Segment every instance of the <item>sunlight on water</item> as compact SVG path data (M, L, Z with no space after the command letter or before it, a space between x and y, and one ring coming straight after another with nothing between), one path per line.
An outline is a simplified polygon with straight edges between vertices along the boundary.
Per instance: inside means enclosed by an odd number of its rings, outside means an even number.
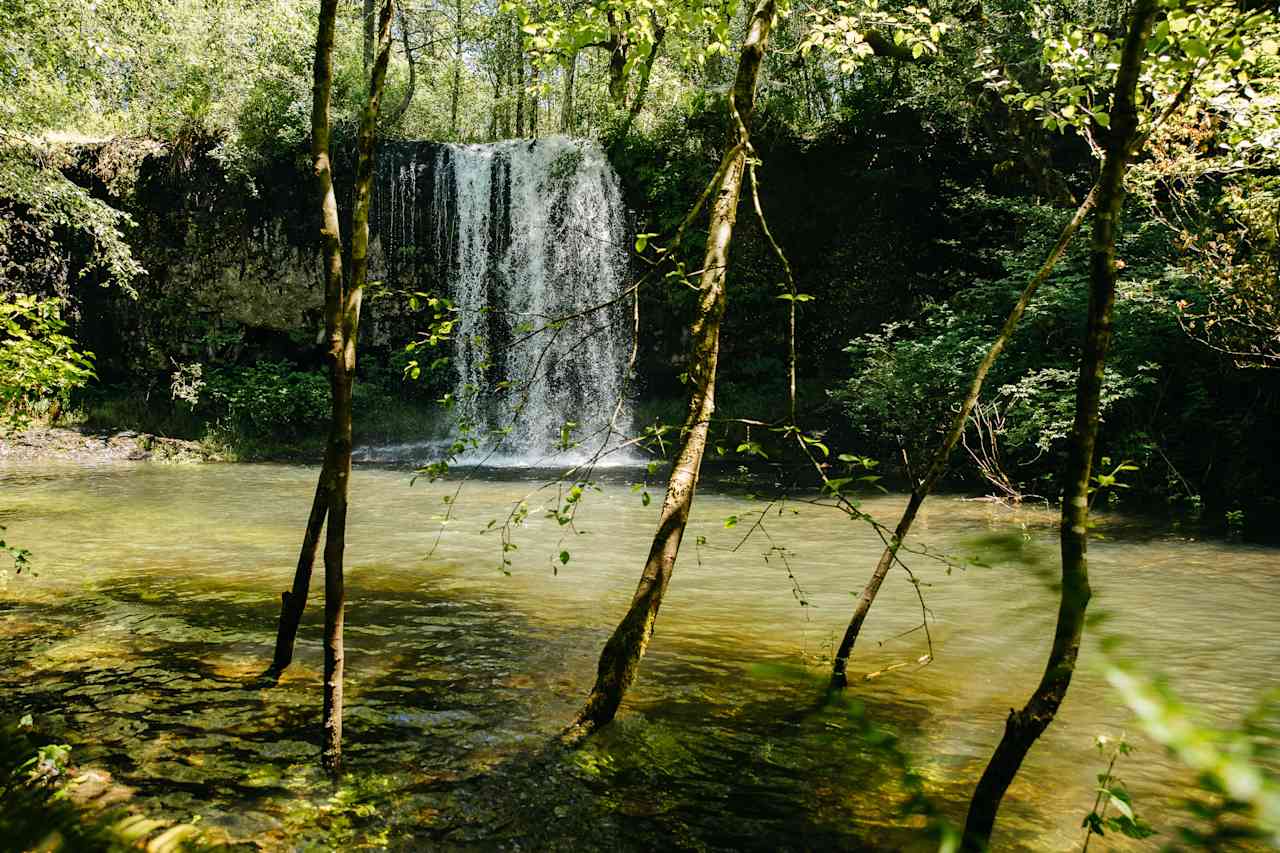
M808 504L773 505L762 527L753 527L762 504L703 488L642 675L617 724L572 758L546 758L541 749L573 712L592 681L597 654L633 590L661 499L644 506L619 473L585 499L573 529L543 517L559 498L526 478L480 479L464 487L443 530L436 519L457 483L410 484L404 471L357 469L348 532L348 760L353 771L339 800L330 801L315 769L321 669L319 582L300 635L298 660L278 687L264 691L253 680L269 661L280 592L289 583L316 472L304 467L227 465L204 467L5 468L0 515L8 540L32 550L36 576L9 577L0 595L0 711L9 718L32 712L41 731L72 743L76 761L106 769L145 806L180 820L197 814L212 839L251 840L270 848L357 843L579 847L833 848L875 844L928 850L916 819L901 817L902 777L862 735L869 723L890 728L943 811L957 821L1009 708L1021 704L1040 676L1057 600L1038 572L1057 566L1052 513L1031 509L1019 514L943 497L926 506L914 541L963 557L980 552L993 566L952 571L924 556L908 561L923 580L936 661L922 668L915 662L926 650L914 588L898 575L887 582L850 667L855 674L891 670L855 686L853 706L814 710L830 649L879 550L868 527ZM1216 723L1228 726L1275 677L1280 641L1280 552L1182 540L1116 522L1091 547L1097 609L1113 614L1106 630L1127 637L1127 652L1170 676L1176 689ZM1136 729L1095 671L1096 645L1089 643L1059 719L1031 754L1006 803L996 839L998 849L1073 850L1101 767L1093 736ZM1169 838L1186 778L1157 748L1135 737L1141 750L1121 768L1142 814ZM482 530L527 495L530 509L508 577L501 572L500 539ZM902 499L888 495L865 503L882 520L895 516Z

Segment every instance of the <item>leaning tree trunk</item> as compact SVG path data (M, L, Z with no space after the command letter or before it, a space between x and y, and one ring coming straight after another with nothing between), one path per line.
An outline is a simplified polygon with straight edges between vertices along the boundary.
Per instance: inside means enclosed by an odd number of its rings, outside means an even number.
M949 426L942 443L935 452L924 477L914 485L907 505L867 584L861 594L834 658L831 682L832 689L843 689L847 684L847 664L863 624L883 582L896 559L897 554L910 530L920 508L946 470L951 454L965 431L969 416L979 397L986 377L1007 344L1035 293L1048 278L1096 201L1098 187L1094 186L1060 234L1057 241L1039 270L1026 286L1005 321L999 333L973 375L967 394Z
M327 448L321 474L317 485L291 590L281 592L282 603L272 664L263 676L275 682L292 661L296 637L308 596L319 539L327 515L329 484L325 473L332 469Z
M732 106L741 117L738 142L723 156L711 212L697 311L691 331L689 377L693 389L680 443L662 507L658 527L636 591L626 615L607 642L600 658L596 682L584 706L563 736L567 742L575 742L611 721L634 678L650 639L673 569L694 497L714 403L720 328L726 305L725 275L747 155L747 123L754 108L756 84L775 10L775 0L761 0L755 8L741 54L737 80L730 96Z
M332 402L329 438L291 592L285 592L275 654L269 673L277 676L291 661L296 632L306 598L321 526L327 521L324 555L325 569L324 696L322 762L327 771L336 775L341 769L344 589L343 560L352 443L352 396L360 305L368 267L368 210L373 171L374 134L389 57L393 0L385 0L379 16L376 59L373 68L368 101L361 115L354 207L350 281L344 282L340 225L330 157L330 110L333 74L333 49L337 0L321 0L313 75L312 158L321 208L321 249L325 279L325 314Z
M1056 629L1045 672L1025 708L1009 713L1003 735L975 790L965 823L964 849L974 851L987 849L1000 802L1032 745L1049 726L1067 692L1074 671L1091 594L1087 566L1088 495L1092 460L1096 441L1106 358L1112 335L1112 320L1117 276L1115 252L1119 217L1124 198L1124 176L1131 160L1137 128L1135 92L1145 50L1157 9L1157 0L1140 0L1135 4L1117 75L1108 130L1096 128L1104 140L1104 158L1092 231L1088 320L1077 385L1075 417L1068 452L1061 522L1062 585Z

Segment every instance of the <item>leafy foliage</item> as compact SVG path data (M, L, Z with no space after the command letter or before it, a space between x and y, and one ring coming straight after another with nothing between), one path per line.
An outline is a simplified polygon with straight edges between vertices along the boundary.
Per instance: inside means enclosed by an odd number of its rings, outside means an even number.
M1197 774L1201 796L1186 803L1196 823L1178 828L1182 842L1211 851L1246 838L1267 839L1273 844L1280 842L1280 784L1274 771L1275 737L1280 730L1280 704L1274 694L1264 695L1239 728L1229 729L1202 723L1195 709L1180 701L1169 685L1109 656L1106 665L1106 677L1137 717L1144 731Z
M1093 807L1081 823L1086 831L1084 850L1088 849L1091 835L1105 836L1108 831L1137 839L1147 838L1155 834L1155 830L1135 813L1133 801L1126 785L1115 773L1116 762L1123 756L1131 755L1134 749L1123 736L1116 740L1102 734L1096 740L1097 749L1108 761L1107 770L1097 775L1098 787Z
M66 334L66 324L61 315L63 300L15 293L0 297L0 410L12 425L20 425L27 419L36 403L47 399L65 403L71 391L84 385L93 378L92 354L79 351L74 340Z
M24 850L47 849L72 849L92 852L127 849L106 829L106 819L86 820L65 796L66 773L70 748L64 744L39 742L31 733L31 717L27 716L18 726L8 723L0 733L0 837L13 849Z
M325 420L329 413L329 388L327 379L321 373L300 371L286 362L260 362L253 366L241 368L219 368L210 373L205 387L209 405L234 428L254 434L265 435L281 433L295 435L314 428Z
M832 393L862 436L900 441L912 458L920 458L936 444L953 405L1023 285L1037 267L1062 215L1054 210L999 199L978 197L962 203L996 220L1018 216L1025 231L1021 245L995 248L988 255L1004 275L974 282L948 301L929 305L914 322L893 324L855 339L848 348L856 367L852 379ZM988 379L986 401L998 411L1006 470L1018 471L1024 482L1051 474L1070 430L1074 409L1075 372L1062 366L1073 362L1079 341L1079 325L1088 296L1088 280L1081 252L1066 259L1026 314L1018 333ZM1158 262L1141 268L1130 254L1130 270L1156 277L1126 279L1117 309L1118 345L1108 370L1103 399L1103 417L1108 424L1131 423L1143 408L1152 405L1160 384L1161 367L1152 360L1157 348L1178 335L1171 304L1153 296L1166 285Z

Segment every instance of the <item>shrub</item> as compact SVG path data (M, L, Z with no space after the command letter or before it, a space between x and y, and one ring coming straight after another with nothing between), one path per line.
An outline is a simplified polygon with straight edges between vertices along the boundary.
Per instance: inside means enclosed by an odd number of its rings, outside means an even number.
M328 416L330 407L328 380L323 373L302 371L286 362L261 362L253 366L222 368L212 371L205 386L206 404L212 408L212 414L232 430L249 435L296 435L320 426Z

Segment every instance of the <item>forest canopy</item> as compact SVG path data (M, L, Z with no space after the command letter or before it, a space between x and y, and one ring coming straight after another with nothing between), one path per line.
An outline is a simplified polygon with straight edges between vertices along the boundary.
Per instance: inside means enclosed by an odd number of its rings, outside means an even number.
M550 750L582 750L631 700L679 555L682 573L712 545L694 530L700 477L758 507L726 515L722 530L763 538L808 621L810 600L787 547L770 539L768 512L828 510L871 541L869 580L853 565L821 662L819 714L837 712L896 777L895 788L943 850L988 850L1004 796L1067 697L1083 645L1111 611L1094 603L1087 553L1100 515L1123 509L1191 534L1270 540L1280 504L1280 21L1266 0L403 0L0 0L0 429L7 438L67 427L220 459L319 464L292 583L281 596L271 663L254 684L266 696L287 687L317 561L324 572L324 639L298 652L322 686L321 766L334 781L344 777L345 556L354 462L429 446L432 459L395 457L419 482L447 481L428 560L466 516L458 499L494 458L526 465L530 441L578 457L555 473L545 504L518 496L486 522L502 576L511 576L530 516L561 531L545 557L555 575L578 567L578 511L604 489L594 471L611 452L632 461L634 499L659 515L636 590L602 648L585 700L559 724ZM1027 564L1055 619L1042 677L1029 697L1019 684L990 762L963 779L967 815L940 809L894 738L865 725L848 667L886 576L905 575L921 620L902 635L924 643L918 669L934 662L934 620L919 562L951 572L989 564L932 550L913 526L936 491L1011 509L1056 506L1061 565L1048 573L1026 546L1039 531L983 540L978 550ZM1275 840L1278 801L1262 724L1239 733L1202 727L1104 631L1097 667L1152 739L1198 775L1189 841L1208 848L1236 834ZM1106 766L1083 835L1150 835L1114 769L1129 747L1101 740ZM67 754L48 744L1 782L44 809ZM896 525L865 508L891 492ZM21 573L31 552L0 542Z

